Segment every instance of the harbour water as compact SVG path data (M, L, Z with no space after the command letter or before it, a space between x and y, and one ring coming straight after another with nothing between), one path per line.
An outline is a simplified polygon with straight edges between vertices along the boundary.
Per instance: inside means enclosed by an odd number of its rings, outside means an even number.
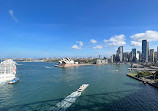
M79 86L85 83L89 84L89 86L81 95L67 110L70 111L157 111L158 105L158 89L148 85L145 85L142 83L126 76L128 65L110 65L112 64L96 66L95 65L89 66L84 66L64 68L54 67L55 63L33 62L22 62L17 67L17 77L19 77L21 81L13 85L9 85L8 83L0 83L0 111L47 111L73 92L76 91ZM52 68L46 68L46 66L50 67Z

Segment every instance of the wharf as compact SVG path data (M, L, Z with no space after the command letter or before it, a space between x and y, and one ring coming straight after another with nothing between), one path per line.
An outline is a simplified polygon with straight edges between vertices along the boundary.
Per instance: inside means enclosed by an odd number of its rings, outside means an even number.
M146 71L156 71L157 69L145 68L128 68L128 70L133 70Z
M130 77L139 81L143 81L141 82L146 83L154 87L158 88L158 83L154 82L154 80L152 80L144 78L138 78L129 74L130 73L125 74L129 77Z
M92 65L96 65L94 64L66 64L64 65L55 65L55 67L67 67L80 66L85 66Z

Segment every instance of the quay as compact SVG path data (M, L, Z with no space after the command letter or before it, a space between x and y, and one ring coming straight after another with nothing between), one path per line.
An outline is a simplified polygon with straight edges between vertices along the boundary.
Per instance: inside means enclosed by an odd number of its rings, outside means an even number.
M134 76L129 73L125 74L129 77L130 77L139 81L143 81L141 82L146 83L156 88L158 88L158 83L157 83L153 80L148 79L144 78L139 78Z
M92 65L96 65L94 64L66 64L64 65L55 65L55 67L67 67L80 66L85 66Z
M157 69L145 68L128 68L128 70L133 70L146 71L156 71Z

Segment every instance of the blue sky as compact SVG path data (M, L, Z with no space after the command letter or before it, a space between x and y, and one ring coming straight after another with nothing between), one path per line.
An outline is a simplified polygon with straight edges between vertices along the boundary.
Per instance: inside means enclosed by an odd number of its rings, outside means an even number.
M63 57L67 56L72 57L95 57L99 55L109 57L113 54L120 45L124 45L124 51L130 51L134 47L141 51L141 39L148 39L150 42L150 48L154 48L155 50L158 45L158 1L156 0L0 0L0 37L1 41L0 50L1 50L0 57Z

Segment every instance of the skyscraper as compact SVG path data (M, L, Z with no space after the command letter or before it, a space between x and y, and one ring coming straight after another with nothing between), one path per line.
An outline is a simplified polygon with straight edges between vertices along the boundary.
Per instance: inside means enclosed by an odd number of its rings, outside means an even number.
M153 62L154 64L154 49L150 49L150 62Z
M120 46L118 49L117 54L118 52L120 61L121 63L123 60L123 46Z
M157 63L157 52L154 52L154 62Z
M137 61L139 61L140 63L141 59L141 52L139 51L138 50L136 55Z
M157 48L157 63L158 61L158 46Z
M132 61L135 62L136 62L136 48L133 48L132 51Z
M148 62L148 58L149 52L148 54L149 50L149 42L148 44L147 40L142 40L142 62Z
M115 61L115 55L114 53L111 57L111 62L114 63Z
M129 60L129 53L128 52L124 52L123 55L123 61L128 62Z

